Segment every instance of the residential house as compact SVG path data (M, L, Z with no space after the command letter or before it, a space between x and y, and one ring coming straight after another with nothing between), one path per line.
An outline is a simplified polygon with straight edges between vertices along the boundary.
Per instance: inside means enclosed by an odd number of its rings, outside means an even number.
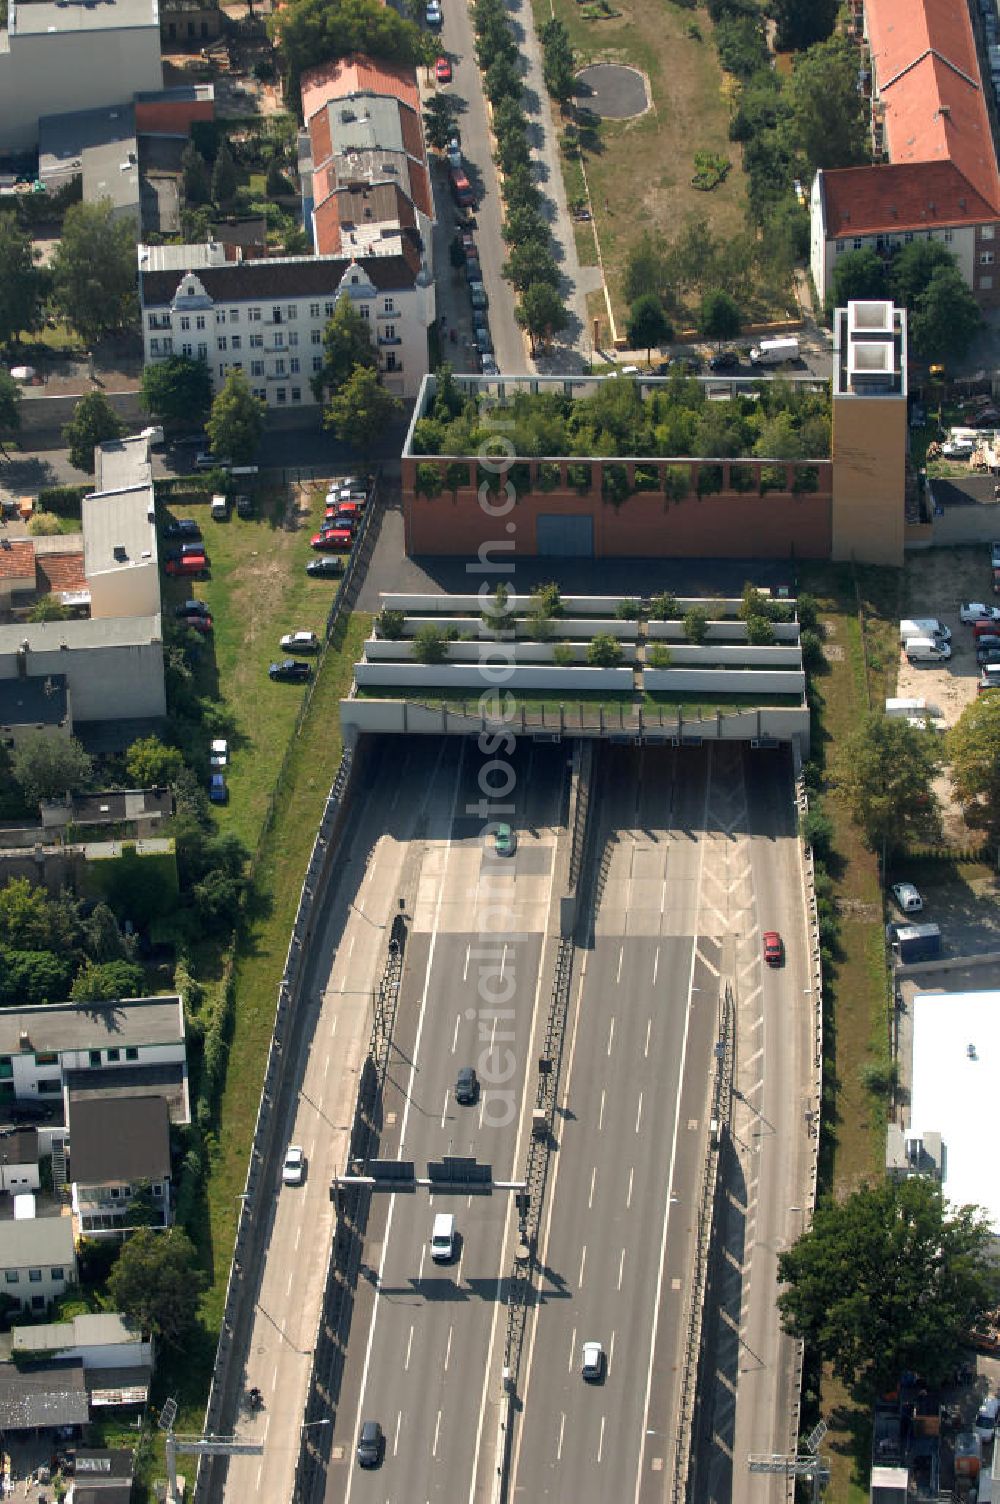
M152 1369L153 1346L138 1329L117 1312L83 1313L63 1322L13 1326L11 1336L11 1355L18 1362L37 1361L47 1359L82 1362L85 1370L136 1369Z
M79 1362L64 1363L48 1362L33 1364L23 1369L10 1362L0 1362L0 1430L4 1432L55 1430L85 1426L89 1421L90 1409L83 1365Z
M66 112L113 107L130 99L136 90L159 90L162 86L158 0L43 0L10 0L6 27L0 29L0 152L29 152L37 145L39 114L53 100Z
M23 738L42 731L54 737L69 738L72 727L68 681L64 674L49 674L44 677L0 679L0 745L13 748Z
M14 1197L39 1190L40 1186L39 1162L40 1156L39 1135L34 1126L0 1132L0 1193L9 1193Z
M94 1450L78 1448L75 1453L73 1475L68 1492L65 1497L65 1504L126 1504L130 1497L134 1472L134 1453L123 1449Z
M151 1226L166 1228L171 1222L171 1166L167 1104L162 1096L104 1097L78 1097L69 1094L69 1159L74 1219L80 1235L98 1238L122 1235L132 1223L138 1197Z
M66 1292L78 1280L72 1220L67 1216L43 1216L25 1220L0 1221L0 1290L18 1303L23 1311L44 1311L49 1303Z
M0 1009L0 1108L23 1104L50 1104L61 1110L64 1093L126 1096L158 1093L165 1099L173 1122L188 1123L190 1116L183 1005L178 995L99 1003L67 1003Z
M143 837L155 835L163 821L172 817L174 805L172 793L167 787L129 790L117 790L70 796L63 800L41 801L40 806L42 831L65 828L68 824L84 830L113 826L132 836Z
M952 0L864 0L862 25L869 52L873 148L885 160L869 166L819 171L811 189L811 269L820 300L826 299L838 255L867 248L886 258L906 244L919 239L939 240L955 257L963 278L983 307L1000 302L1000 275L995 261L1000 237L1000 180L986 94L969 8Z
M207 361L217 391L231 370L243 370L255 395L271 408L287 411L316 404L310 380L323 367L323 334L339 297L346 294L371 326L386 387L401 396L414 394L427 367L427 332L435 317L434 286L416 244L404 234L382 241L377 254L267 258L249 257L242 248L211 241L204 245L139 246L139 283L145 358L150 363L179 353Z

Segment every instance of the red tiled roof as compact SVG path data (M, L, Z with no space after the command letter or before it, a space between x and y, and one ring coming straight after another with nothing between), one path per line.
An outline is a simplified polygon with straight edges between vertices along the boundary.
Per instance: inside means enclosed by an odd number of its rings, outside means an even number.
M308 119L308 130L310 138L313 164L317 165L327 161L332 153L332 146L329 116L326 108L320 108Z
M82 552L40 554L36 560L37 588L42 592L48 591L57 592L87 589L87 582L84 570L84 557Z
M404 148L409 156L421 162L425 162L425 155L423 135L420 119L416 112L408 108L401 108L399 112L402 136Z
M866 23L878 96L884 115L885 140L891 163L952 163L974 193L991 206L994 213L1000 210L1000 180L968 6L955 0L867 0Z
M398 99L419 112L420 102L415 68L372 59L362 54L353 54L307 71L301 78L303 117L308 124L313 115L331 100L366 91Z
M0 578L17 580L22 579L33 580L35 573L34 545L30 539L4 540L10 546L0 546Z
M341 240L338 199L336 193L331 193L324 201L317 202L313 212L315 241L317 253L321 255L338 254L340 250Z
M826 232L829 238L851 237L876 233L899 234L906 230L986 223L996 219L996 210L974 190L951 162L910 163L906 162L825 171L822 176L826 214Z

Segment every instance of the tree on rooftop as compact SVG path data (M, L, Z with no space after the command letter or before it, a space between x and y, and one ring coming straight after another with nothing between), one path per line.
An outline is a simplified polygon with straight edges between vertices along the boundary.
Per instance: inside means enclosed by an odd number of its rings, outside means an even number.
M77 402L72 419L63 429L63 436L68 445L70 462L77 469L92 475L95 470L94 450L98 445L120 438L125 428L102 391L95 391L86 394Z
M673 339L674 330L658 295L654 293L643 293L630 304L627 328L627 338L631 349L645 348L648 363L650 359L652 346L666 344Z
M52 300L57 309L88 344L134 323L137 308L134 228L128 220L116 221L110 199L104 198L96 203L75 203L65 212L62 237L52 259Z
M147 364L142 374L141 401L147 411L168 426L177 429L199 427L204 424L212 403L212 388L211 375L206 361L181 355L172 355L168 359Z
M0 346L5 346L18 338L22 331L31 331L39 327L44 279L42 271L36 264L36 255L29 235L19 225L15 213L0 213L0 267L4 268L0 281Z
M312 379L312 388L317 401L322 401L324 393L335 393L348 379L357 366L374 368L377 364L377 352L372 340L372 332L370 323L362 318L349 297L345 294L338 298L324 332L323 366Z
M245 465L251 462L258 450L263 429L264 404L253 395L244 372L234 370L229 373L223 387L213 401L206 428L212 452L238 465Z

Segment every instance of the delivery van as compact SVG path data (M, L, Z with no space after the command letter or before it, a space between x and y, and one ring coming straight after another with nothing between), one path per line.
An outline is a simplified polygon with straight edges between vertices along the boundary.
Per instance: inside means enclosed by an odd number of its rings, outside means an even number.
M949 644L938 639L929 637L913 637L906 640L904 647L908 659L911 663L926 662L942 662L950 659L952 650Z
M938 618L915 618L901 620L899 624L899 635L902 642L913 637L933 637L945 642L950 642L952 633Z
M756 366L774 366L800 359L800 349L798 336L787 336L762 340L750 350L750 362Z
M448 1262L454 1257L455 1233L455 1218L454 1214L440 1213L434 1216L430 1244L431 1258L437 1262Z

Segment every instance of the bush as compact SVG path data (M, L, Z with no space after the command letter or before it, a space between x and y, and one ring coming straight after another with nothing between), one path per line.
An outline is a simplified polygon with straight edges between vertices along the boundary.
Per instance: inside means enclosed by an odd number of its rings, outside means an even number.
M669 592L661 592L650 599L649 616L651 620L663 621L676 620L680 619L681 615L676 596Z
M539 491L548 492L559 486L561 479L560 466L551 462L543 462L538 467L536 484Z
M647 663L652 669L663 670L668 669L673 662L671 650L666 644L656 643L647 649Z
M588 664L594 667L615 667L620 664L623 651L620 642L610 634L602 633L597 635L588 643L587 656Z
M38 492L38 508L61 517L80 519L82 515L82 498L91 493L92 487L84 486L61 486L44 488Z
M638 621L642 619L643 611L641 601L634 599L625 599L618 602L616 609L616 617L621 620Z
M795 603L796 613L801 631L816 631L819 624L819 604L815 597L807 593L803 593L798 596Z
M560 588L556 582L546 582L535 586L532 593L531 608L535 614L547 617L559 617L563 615L561 600Z
M458 462L453 462L446 467L444 479L444 485L454 496L459 489L469 487L469 465Z
M660 481L657 469L652 466L637 465L634 470L634 491L639 492L653 492L659 489Z
M443 483L440 470L437 465L423 464L418 464L416 471L416 488L417 494L432 499L440 495L443 488Z
M602 493L604 500L615 506L619 506L627 499L631 492L628 482L627 471L625 465L610 465L606 464L603 469L602 484Z
M438 664L446 660L448 649L445 637L436 625L429 623L419 629L414 638L414 655L418 661L427 664Z
M377 618L377 625L378 635L386 640L395 641L402 638L405 624L405 616L402 611L383 609Z
M802 654L803 666L806 673L815 673L825 665L825 658L822 637L815 630L800 631L800 647Z
M557 643L553 649L553 660L556 665L566 667L573 665L575 661L574 651L570 644L566 643Z
M581 463L575 463L567 466L567 481L568 485L582 494L590 490L592 482L592 468L589 464Z
M35 511L28 523L28 533L33 536L57 536L61 531L59 520L54 514L43 511Z
M815 858L826 862L832 849L834 834L833 822L821 809L810 807L802 818L800 828L802 839L812 848Z
M749 645L771 645L774 641L774 631L773 624L767 616L759 615L752 615L746 619L747 641Z
M686 498L690 490L690 473L687 467L675 465L668 465L663 467L662 477L664 493L668 501L680 502Z
M898 1085L898 1066L894 1060L870 1061L862 1066L860 1074L863 1087L873 1095L885 1098L890 1098Z
M701 645L706 639L708 627L708 612L702 607L696 606L689 609L682 620L687 641L695 645Z

